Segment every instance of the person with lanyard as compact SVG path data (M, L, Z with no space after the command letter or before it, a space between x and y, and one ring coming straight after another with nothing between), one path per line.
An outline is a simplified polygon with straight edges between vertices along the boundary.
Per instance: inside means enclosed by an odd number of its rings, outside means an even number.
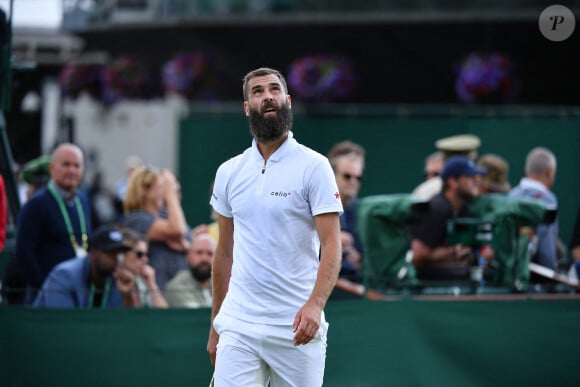
M90 238L89 253L83 257L74 257L60 263L50 272L34 302L34 307L65 308L111 308L130 307L134 306L132 292L135 285L133 274L127 269L121 266L125 253L132 249L131 245L124 237L121 229L114 225L110 224L99 227Z
M51 156L49 168L50 180L47 186L34 193L24 205L19 215L16 234L15 259L23 274L27 284L27 292L24 303L31 303L47 275L57 264L70 257L83 257L87 255L87 247L91 229L90 209L87 196L78 193L84 171L84 164L82 150L77 146L70 143L65 143L56 147Z

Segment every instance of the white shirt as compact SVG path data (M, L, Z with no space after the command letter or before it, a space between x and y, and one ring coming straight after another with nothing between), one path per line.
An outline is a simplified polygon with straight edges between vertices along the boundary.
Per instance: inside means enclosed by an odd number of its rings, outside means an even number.
M292 324L296 313L308 299L314 286L319 265L319 253L320 245L313 216L333 212L342 213L342 207L334 175L327 159L320 154L298 143L290 131L288 138L265 163L254 140L251 148L222 164L218 169L210 202L216 212L226 217L233 217L234 227L234 244L232 272L228 290L220 311L246 321L268 324Z
M424 200L429 200L442 191L443 183L442 178L438 176L427 180L423 182L419 185L413 190L412 195Z

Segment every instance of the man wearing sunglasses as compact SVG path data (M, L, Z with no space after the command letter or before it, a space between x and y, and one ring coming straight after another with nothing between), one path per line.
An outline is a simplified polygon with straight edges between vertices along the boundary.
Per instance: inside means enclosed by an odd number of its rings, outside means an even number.
M365 161L365 149L360 145L350 141L342 141L334 145L329 152L327 156L335 174L336 181L344 210L344 212L340 217L341 231L342 253L343 257L341 267L340 278L349 280L359 284L362 280L361 269L363 248L357 232L356 211L357 213L357 198L361 185Z

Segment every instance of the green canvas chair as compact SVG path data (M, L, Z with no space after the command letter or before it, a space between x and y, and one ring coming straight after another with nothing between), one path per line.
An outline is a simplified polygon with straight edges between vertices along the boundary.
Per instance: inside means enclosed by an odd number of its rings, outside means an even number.
M359 236L364 248L363 275L363 282L366 288L382 290L390 288L413 287L418 285L418 282L415 269L411 262L410 239L405 230L407 224L411 222L418 207L423 202L419 202L409 194L392 194L372 196L359 199L357 215Z
M470 212L483 221L487 221L493 224L492 240L491 244L494 250L495 260L498 266L493 279L494 285L511 287L519 291L525 290L529 284L530 277L529 264L534 250L532 237L534 229L539 223L553 221L556 213L548 210L541 202L519 198L513 198L498 194L482 195L470 205Z

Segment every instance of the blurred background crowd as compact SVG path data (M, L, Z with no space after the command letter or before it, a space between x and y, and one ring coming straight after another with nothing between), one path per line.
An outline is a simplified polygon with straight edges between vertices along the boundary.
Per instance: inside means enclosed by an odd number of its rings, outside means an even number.
M580 63L577 33L558 43L544 37L538 27L538 17L549 4L541 1L492 2L466 1L453 5L445 1L371 2L360 4L290 0L74 0L3 2L2 161L5 248L1 259L2 303L52 305L51 296L62 275L51 271L72 257L83 257L85 266L64 269L100 273L97 301L88 290L69 306L98 305L108 279L114 273L116 291L128 285L135 299L117 299L118 305L181 306L210 306L211 259L217 235L207 201L218 162L248 146L250 138L241 111L241 77L251 68L268 66L280 69L286 76L296 111L296 135L307 145L328 156L343 198L343 268L334 298L361 297L372 290L378 298L390 292L473 292L496 285L506 291L574 292L577 288L578 226L579 159L578 100L573 73ZM118 250L91 240L104 228L109 234L118 232L126 243ZM25 18L34 4L48 16L44 20ZM112 268L101 260L121 254ZM528 208L521 197L539 203ZM57 199L58 205L46 211L46 204ZM575 11L579 4L573 1L566 5ZM407 215L396 219L397 209ZM444 286L433 291L431 284Z

